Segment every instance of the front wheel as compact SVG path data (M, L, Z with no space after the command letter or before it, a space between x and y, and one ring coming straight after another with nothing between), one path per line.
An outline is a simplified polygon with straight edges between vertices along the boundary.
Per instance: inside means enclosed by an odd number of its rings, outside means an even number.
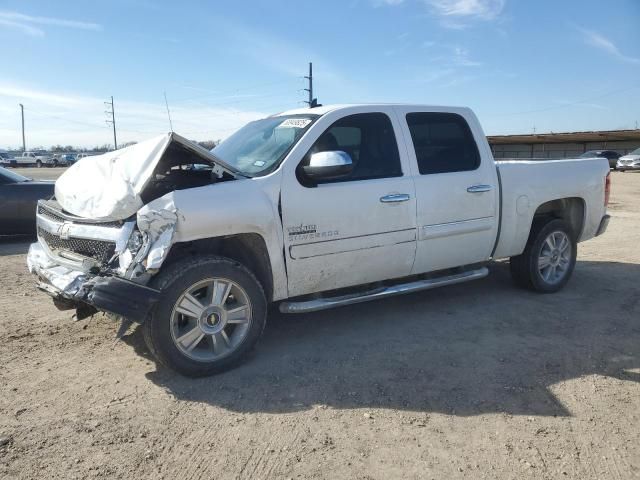
M524 251L521 255L511 257L510 266L512 277L518 286L542 293L552 293L561 290L569 280L575 267L577 254L577 244L575 236L568 225L561 219L546 220L538 221L534 224Z
M36 166L37 168L41 168L42 166L42 162L39 160L36 161Z
M198 256L169 266L166 270L160 272L152 284L162 292L161 299L156 306L152 315L143 324L145 342L151 351L162 364L184 375L193 377L210 375L227 370L240 363L259 340L266 322L267 303L263 289L256 277L243 265L226 257L208 256Z

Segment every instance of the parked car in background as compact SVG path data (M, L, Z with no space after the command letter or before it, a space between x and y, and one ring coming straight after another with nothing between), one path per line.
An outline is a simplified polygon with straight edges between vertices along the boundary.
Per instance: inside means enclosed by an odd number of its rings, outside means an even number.
M61 155L61 159L63 160L66 165L70 165L74 164L77 160L77 155L74 153L66 153Z
M3 167L16 166L16 162L15 159L11 158L7 153L0 153L0 167Z
M35 181L4 168L0 167L0 235L36 234L36 209L38 200L53 197L55 181Z
M76 162L84 158L92 156L95 156L95 154L91 153L78 153L75 160Z
M19 166L35 166L39 168L45 166L53 166L57 165L57 161L50 155L44 152L36 152L28 151L19 156L15 157L16 165Z
M610 150L591 150L582 154L579 158L606 158L609 162L610 168L617 169L617 159L621 156L618 152Z
M622 156L618 159L617 165L617 169L623 172L627 170L640 170L640 148L637 148L626 155Z
M67 166L72 165L75 161L76 156L72 153L57 153L53 155L54 162L54 166Z

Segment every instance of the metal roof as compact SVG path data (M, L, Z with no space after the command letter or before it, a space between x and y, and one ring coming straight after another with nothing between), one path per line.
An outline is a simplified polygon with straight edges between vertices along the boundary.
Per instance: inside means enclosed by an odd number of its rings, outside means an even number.
M539 134L503 135L487 136L489 143L493 145L508 144L532 144L573 143L598 142L613 141L638 141L640 144L640 128L633 130L588 131L578 132L547 133Z

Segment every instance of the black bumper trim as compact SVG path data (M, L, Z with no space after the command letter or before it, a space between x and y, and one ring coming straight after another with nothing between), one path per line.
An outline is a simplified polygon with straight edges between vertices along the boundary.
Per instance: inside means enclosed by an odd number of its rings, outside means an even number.
M606 233L605 232L607 228L611 217L607 214L605 214L601 220L600 224L596 233L595 236L598 236L604 233Z
M134 282L117 277L98 277L93 280L92 285L84 301L98 309L113 313L124 317L135 322L142 323L160 298L160 291L155 289L138 284Z

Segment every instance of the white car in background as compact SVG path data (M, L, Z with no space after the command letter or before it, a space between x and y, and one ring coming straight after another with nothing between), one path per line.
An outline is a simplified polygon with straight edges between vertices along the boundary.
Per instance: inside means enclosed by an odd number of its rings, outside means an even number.
M616 168L623 172L626 170L640 170L640 148L638 148L625 155L620 157L617 162Z
M93 153L80 153L75 157L75 161L74 163L84 158L89 157L97 155Z

